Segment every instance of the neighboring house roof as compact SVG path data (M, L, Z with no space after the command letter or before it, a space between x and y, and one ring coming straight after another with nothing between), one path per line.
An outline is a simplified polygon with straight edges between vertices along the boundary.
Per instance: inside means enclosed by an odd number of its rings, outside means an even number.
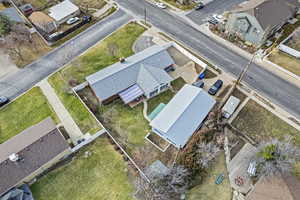
M50 117L41 122L27 129L5 142L0 145L0 175L1 179L0 184L0 196L9 190L17 184L22 180L27 177L61 153L68 149L69 149L69 145L55 125ZM15 162L10 160L9 156L15 153L20 156L20 160Z
M18 12L14 7L10 7L0 11L0 15L2 15L6 16L12 21L16 22L23 23L24 21L21 16L20 16Z
M300 3L296 0L251 0L243 3L233 10L232 12L246 12L255 17L262 27L264 29L275 26L282 23L282 22L286 20L294 14L296 10L296 7L299 7Z
M15 188L11 190L7 193L1 197L0 196L0 200L33 200L32 194L28 185L26 184L25 184L18 188Z
M299 199L300 195L300 182L295 176L289 175L278 175L280 176L268 177L269 178L262 177L255 185L252 191L250 191L246 198L246 200L267 200L265 199L274 200L295 200Z
M215 99L211 97L208 93L200 88L190 85L186 84L170 101L158 115L150 122L150 126L155 129L159 131L160 135L170 141L178 148L185 146L188 140L197 129L206 117L215 104L216 103Z
M49 16L51 17L57 21L59 21L72 14L79 10L79 8L74 4L70 1L68 0L66 0L50 8L49 9Z
M229 173L229 177L231 184L233 188L240 192L245 193L249 192L252 186L252 181L251 183L250 177L247 173L247 170L251 161L254 159L257 153L257 148L252 145L248 143L246 143L240 151L234 157L230 162L228 166ZM240 186L235 184L235 180L237 177L241 177L243 179L244 183L244 184Z
M36 11L32 13L29 17L30 21L35 24L40 24L40 25L44 24L45 25L49 23L54 22L54 19L53 19L46 14L40 11Z
M161 46L155 45L129 57L125 59L124 63L119 62L114 64L99 71L85 78L96 94L96 96L102 100L104 100L112 96L117 94L135 84L138 84L141 89L146 93L152 90L161 83L167 83L173 80L163 69L175 63L174 61L168 53L167 50L167 46Z

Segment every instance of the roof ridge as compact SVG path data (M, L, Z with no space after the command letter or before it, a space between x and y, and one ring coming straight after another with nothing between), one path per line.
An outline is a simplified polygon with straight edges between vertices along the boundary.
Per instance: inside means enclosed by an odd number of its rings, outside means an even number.
M142 51L125 58L125 62L123 68L118 69L116 72L110 74L103 79L110 77L116 73L120 73L118 72L125 70L127 68L131 67L148 58L153 57L153 56L158 54L165 50L166 50L166 48L165 46L155 45L153 46L148 48ZM146 53L143 52L152 48L160 48L157 51L147 56L143 57L143 59L140 59L131 63L130 64L130 65L125 66L126 64L126 59L131 58L131 57L141 55ZM108 70L110 68L114 68L116 64L120 63L120 61L118 61L107 67L97 72L99 72L103 70ZM94 75L95 74L91 74L90 76ZM96 82L100 80L95 81Z
M197 94L194 95L192 100L190 101L188 105L187 104L184 110L172 124L169 128L168 131L173 127L176 121L180 119L187 110L187 109L195 100L198 95L202 92L203 92L203 89L187 84L185 84L186 87L186 85L190 87L194 87L198 89L199 89L197 93ZM176 92L175 96L177 94Z

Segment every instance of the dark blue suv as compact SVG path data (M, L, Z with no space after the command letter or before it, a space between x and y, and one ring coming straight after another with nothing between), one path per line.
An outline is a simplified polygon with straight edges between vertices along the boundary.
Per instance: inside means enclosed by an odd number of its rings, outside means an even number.
M219 80L216 81L211 87L208 92L209 94L214 95L219 91L223 84L223 81L219 79Z

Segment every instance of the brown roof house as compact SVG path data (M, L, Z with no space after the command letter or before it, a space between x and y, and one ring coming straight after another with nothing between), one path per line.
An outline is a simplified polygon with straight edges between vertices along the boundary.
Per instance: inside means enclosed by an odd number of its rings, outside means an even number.
M0 197L13 188L23 184L31 180L65 156L71 152L70 147L50 117L27 129L0 145Z
M299 200L300 198L300 182L295 176L289 175L282 175L278 177L265 178L263 177L255 184L254 189L250 191L246 197L246 200Z
M56 30L57 30L57 26L55 20L44 13L39 11L34 11L29 17L29 19L36 27L40 31L47 33L50 33Z
M244 2L230 12L226 26L226 30L231 33L235 33L239 36L244 40L255 45L259 45L267 38L273 34L277 31L291 18L295 15L300 5L298 0L251 0Z

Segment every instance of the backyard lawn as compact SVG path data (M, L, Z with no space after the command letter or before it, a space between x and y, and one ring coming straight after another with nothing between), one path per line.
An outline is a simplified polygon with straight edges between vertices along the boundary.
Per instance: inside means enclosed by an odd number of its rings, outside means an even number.
M252 100L250 100L233 121L233 126L244 132L253 138L258 142L264 139L269 139L275 137L279 139L283 139L287 136L291 136L296 145L300 147L300 131L299 131L282 120L258 104Z
M94 46L86 53L76 59L69 65L49 78L49 82L55 90L62 102L68 110L80 128L84 133L88 131L91 133L95 133L100 129L99 125L86 109L80 101L80 100L73 95L69 93L70 87L70 83L77 85L85 80L85 77L102 69L118 61L119 57L127 57L133 54L132 47L134 42L145 30L143 27L135 23L129 23L107 38ZM116 54L112 55L109 49L114 47Z
M127 166L119 153L114 150L112 145L109 143L107 138L101 137L88 146L83 148L70 163L55 170L49 173L34 183L31 187L35 200L63 200L67 199L78 200L130 200L134 199L132 195L134 191L134 187L129 181L127 173ZM84 152L91 152L91 155L87 157Z
M231 200L232 198L232 193L231 188L228 177L226 173L227 172L224 153L220 154L222 155L219 155L215 162L209 170L207 176L206 176L201 184L191 189L188 193L188 200ZM215 181L219 174L220 174L222 173L226 174L225 177L224 181L219 185L215 185Z
M268 59L272 62L291 72L299 76L300 76L300 61L293 57L279 51L273 51L273 53L268 56Z
M46 98L42 93L39 87L34 87L26 93L10 104L0 110L0 144L12 137L29 127L36 124L46 118L50 116L54 119L57 124L59 120L56 115L52 109Z

